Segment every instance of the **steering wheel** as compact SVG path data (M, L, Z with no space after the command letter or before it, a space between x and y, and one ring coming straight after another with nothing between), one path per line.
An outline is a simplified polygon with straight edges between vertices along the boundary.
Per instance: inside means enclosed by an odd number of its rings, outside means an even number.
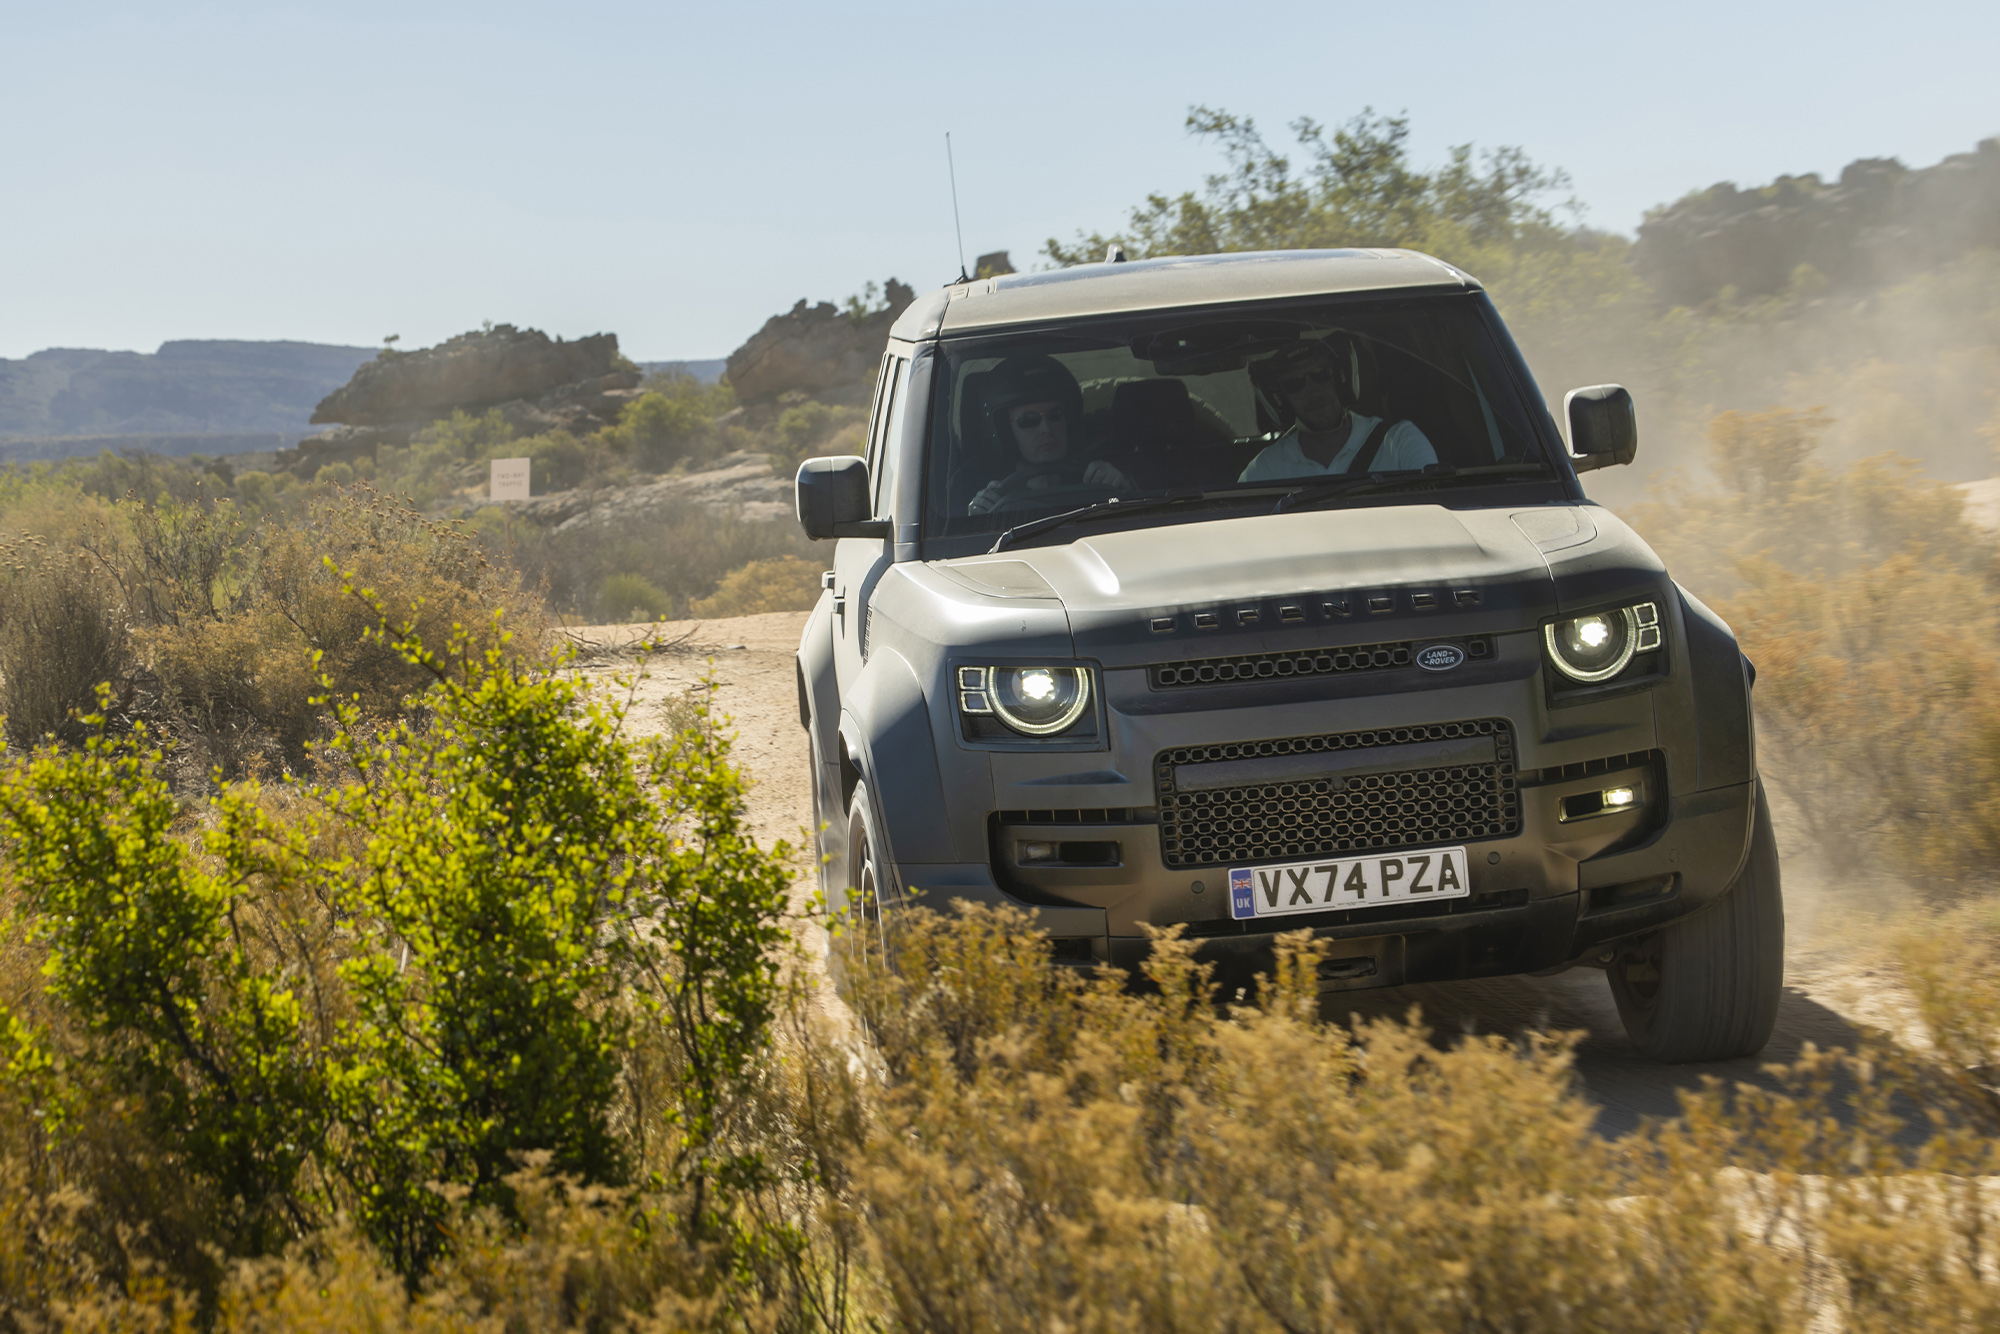
M1064 459L1053 463L1025 465L999 482L999 492L992 513L1029 508L1061 508L1093 498L1100 498L1113 489L1101 483L1086 483L1082 479L1089 460ZM1031 483L1046 478L1044 485L1036 486Z

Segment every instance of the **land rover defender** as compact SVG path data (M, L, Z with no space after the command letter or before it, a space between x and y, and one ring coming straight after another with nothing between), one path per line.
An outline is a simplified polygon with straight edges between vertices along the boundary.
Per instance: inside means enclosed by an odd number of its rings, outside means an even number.
M865 456L809 459L797 472L797 514L810 536L834 541L832 568L800 642L797 678L828 897L878 924L915 905L1010 904L1031 911L1057 960L1136 967L1149 949L1143 926L1180 924L1225 979L1268 968L1274 934L1307 927L1327 943L1319 980L1324 991L1601 966L1634 1044L1661 1061L1711 1060L1756 1053L1771 1034L1782 979L1783 913L1775 845L1755 759L1750 668L1727 625L1676 583L1635 532L1584 494L1579 473L1633 460L1637 428L1631 396L1614 384L1569 393L1566 442L1485 291L1457 268L1411 251L1352 250L1167 258L962 282L917 299L895 323L880 369Z

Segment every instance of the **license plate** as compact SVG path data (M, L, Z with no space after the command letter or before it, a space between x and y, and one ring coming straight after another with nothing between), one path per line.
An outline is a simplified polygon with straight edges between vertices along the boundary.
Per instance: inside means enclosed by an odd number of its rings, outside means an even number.
M1231 909L1235 920L1344 909L1390 902L1466 897L1469 893L1468 861L1463 847L1396 854L1230 869Z

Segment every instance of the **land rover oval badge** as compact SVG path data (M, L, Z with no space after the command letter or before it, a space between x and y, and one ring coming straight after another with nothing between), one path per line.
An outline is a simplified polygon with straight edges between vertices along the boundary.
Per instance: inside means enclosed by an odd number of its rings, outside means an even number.
M1416 653L1415 660L1423 670L1438 672L1451 670L1462 664L1466 658L1466 652L1456 644L1440 643L1423 647Z

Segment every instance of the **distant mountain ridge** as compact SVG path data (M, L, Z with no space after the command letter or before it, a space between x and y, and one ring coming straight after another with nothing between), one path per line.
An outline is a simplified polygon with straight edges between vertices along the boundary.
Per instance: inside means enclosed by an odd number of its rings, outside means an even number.
M166 453L226 452L247 437L278 437L286 445L307 434L314 406L375 357L378 349L291 341L172 340L151 354L74 348L47 349L18 360L0 359L0 456L45 457L93 451L93 440L110 447L150 447Z

